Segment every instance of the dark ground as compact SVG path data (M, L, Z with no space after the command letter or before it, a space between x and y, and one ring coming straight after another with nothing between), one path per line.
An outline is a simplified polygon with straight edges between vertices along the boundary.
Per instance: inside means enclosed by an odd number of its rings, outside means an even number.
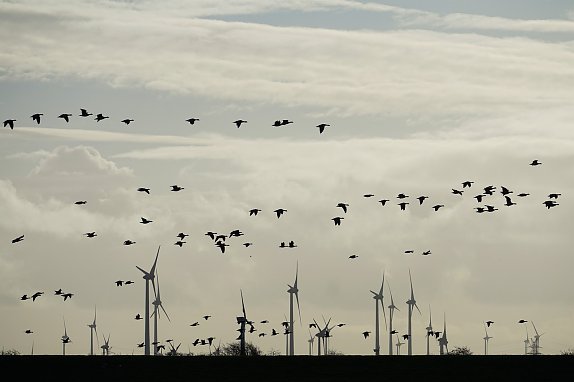
M487 382L510 381L545 381L573 380L574 357L557 355L551 356L399 356L392 357L384 356L307 356L214 357L202 356L156 357L134 356L19 356L0 356L0 368L4 381L12 374L11 380L67 380L79 382L86 381L136 381L140 380L161 381L202 381L207 380L215 382L236 381L311 381L315 382L326 381L418 381L422 382L439 381L476 381Z

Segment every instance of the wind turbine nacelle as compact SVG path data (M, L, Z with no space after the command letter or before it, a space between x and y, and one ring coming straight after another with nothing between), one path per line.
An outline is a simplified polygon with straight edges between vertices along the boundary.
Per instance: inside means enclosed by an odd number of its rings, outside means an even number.
M239 316L237 317L236 318L238 324L247 323L247 320L245 319L246 318L241 316L240 318Z

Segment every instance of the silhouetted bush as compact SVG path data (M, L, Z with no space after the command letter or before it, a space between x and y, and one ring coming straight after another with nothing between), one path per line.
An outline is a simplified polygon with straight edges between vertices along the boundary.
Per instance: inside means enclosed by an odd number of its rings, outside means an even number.
M449 352L448 351L448 355L473 355L473 352L466 346L455 346L454 349Z
M21 355L21 354L18 350L12 349L4 350L3 348L0 353L0 355Z
M241 356L241 347L239 342L233 342L222 346L212 353L212 355L227 356ZM255 345L251 343L247 342L245 348L247 356L260 356L264 354L261 349Z
M573 356L574 356L574 348L568 348L570 349L562 350L560 353L560 355Z

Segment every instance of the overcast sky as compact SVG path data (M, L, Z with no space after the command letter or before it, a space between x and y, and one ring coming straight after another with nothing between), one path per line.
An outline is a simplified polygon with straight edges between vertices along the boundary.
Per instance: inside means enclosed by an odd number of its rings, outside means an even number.
M390 305L389 286L398 309L393 324L400 334L406 334L410 271L419 312L413 315L413 353L424 354L430 307L434 329L442 330L446 314L449 347L466 346L483 355L484 322L491 319L489 354L523 354L526 331L531 338L537 325L542 353L555 354L574 346L574 315L571 192L574 188L574 8L569 0L524 1L416 0L391 1L313 0L262 1L29 0L0 2L0 121L15 119L14 126L0 129L0 346L30 354L61 354L64 323L71 340L66 354L88 354L90 329L96 307L99 342L109 335L112 354L143 354L143 322L133 318L144 313L145 282L136 266L149 270L161 245L157 267L163 305L170 319L160 314L158 340L173 339L184 352L207 353L209 348L191 345L194 340L213 336L223 344L236 341L242 289L249 320L269 320L246 338L265 351L285 351L285 336L257 336L281 328L289 312L288 284L293 284L297 265L302 324L296 323L296 354L308 354L309 322L346 323L332 331L331 348L346 354L373 354L375 311L371 290L378 290L385 273L384 306ZM224 254L205 233L211 231L226 235L238 228L244 236L227 238ZM386 355L388 337L381 319L381 352ZM555 207L544 206L551 193L560 193ZM399 209L398 193L408 194L406 210ZM476 200L488 185L496 186L495 193ZM58 289L75 294L67 301L53 293ZM36 301L19 299L38 291L45 292ZM175 244L179 232L189 234L181 248ZM511 206L506 206L501 186L510 190ZM274 128L273 121L285 119L294 123ZM297 248L279 248L279 243L292 240ZM476 213L487 204L496 207L495 212ZM116 286L115 280L133 280L133 285ZM273 211L279 208L288 210L278 219ZM95 115L80 118L81 107ZM43 112L39 125L29 117ZM432 340L431 353L438 354L438 343ZM137 191L138 187L150 187L150 195ZM251 208L262 209L257 216L248 215ZM97 112L110 118L95 122ZM344 216L339 227L330 219ZM57 116L72 113L68 123ZM347 214L336 204L348 203ZM247 120L238 129L232 121ZM154 221L141 225L141 216ZM318 124L329 125L319 134ZM192 126L185 119L199 118ZM362 331L374 332L365 340ZM421 205L416 197L428 196Z

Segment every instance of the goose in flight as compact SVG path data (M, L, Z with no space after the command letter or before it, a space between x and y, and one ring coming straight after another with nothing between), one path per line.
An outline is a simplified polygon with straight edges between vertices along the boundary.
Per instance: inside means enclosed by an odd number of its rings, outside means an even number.
M63 293L61 288L57 290L56 289L54 294L57 295L61 295Z
M32 296L33 301L35 301L35 299L43 294L44 294L44 292L38 291L39 292L35 292Z
M29 296L26 295L28 294L24 294L24 295L20 297L20 300L24 300L31 299L31 297Z
M124 285L129 285L135 283L133 281L129 280L128 280L124 282Z
M144 193L150 194L150 189L148 188L140 187L136 190L140 192L146 192Z
M289 247L290 248L294 248L298 246L294 243L295 242L291 240L288 245Z
M20 235L22 236L19 236L11 241L13 242L11 243L16 243L22 241L24 239L24 235Z
M124 124L128 125L132 122L134 122L134 120L132 119L124 119L120 122L126 123Z
M520 323L526 323L529 321L522 319L521 319L517 322Z
M137 315L136 313L135 320L139 320L143 319L139 313Z
M276 213L278 219L279 218L281 217L283 213L287 212L287 210L285 209L280 208L273 211Z
M452 193L455 194L462 195L463 193L463 191L462 190L452 189Z
M146 217L141 217L141 219L140 223L143 224L147 224L152 222L154 221L144 218Z
M73 115L68 113L63 113L58 116L58 118L62 118L63 119L67 122L69 122L69 117Z
M475 182L471 181L465 181L462 183L462 187L464 188L469 187L471 187L471 185Z
M115 281L116 286L122 286L123 284L123 280L119 280Z
M504 195L505 199L506 200L505 205L508 206L516 205L516 203L511 200L511 198L506 195L505 196Z
M315 127L319 128L319 132L320 134L324 132L325 127L331 126L328 124L322 123L318 125Z
M542 203L548 208L546 209L551 209L549 208L554 207L560 204L558 204L558 203L553 200L548 200Z
M409 196L403 193L399 193L397 196L398 199L402 199L410 197Z
M347 213L347 207L350 205L346 203L341 203L343 202L339 203L338 203L336 207L342 208L341 209L345 212L343 213Z
M180 191L184 189L184 187L181 187L177 185L173 185L170 187L172 187L171 191L176 191L174 192Z
M43 113L37 113L35 114L34 114L30 117L38 124L40 124L40 120L42 115L43 117Z
M369 331L365 331L362 333L365 339L368 338L371 332Z
M358 257L358 255L354 254L353 254L348 257L351 259L359 258Z
M83 200L78 201L74 202L74 204L78 205L82 205L87 204L87 201Z
M419 200L419 205L422 205L424 201L424 200L428 198L428 196L420 196L416 198Z
M195 122L200 120L197 118L190 118L185 120L190 123L192 125L194 125Z
M426 256L431 254L431 251L429 250L422 252L423 253L421 254Z
M386 206L385 205L387 201L388 203L389 199L382 199L378 201L380 202L382 206Z
M32 330L28 329L24 331L26 332L24 333L28 334L32 334L34 332Z
M556 199L562 194L558 193L550 193L548 196L549 199Z
M226 242L220 241L214 244L218 247L219 247L222 253L225 253L225 247L229 246L229 244L224 243Z
M345 218L343 217L333 217L335 218L330 219L334 221L335 226L337 226L341 224L341 220Z
M189 235L182 232L181 232L176 236L182 240L186 239L184 238L188 236L189 236Z
M476 202L481 203L483 199L485 196L484 194L480 194L473 197L478 201Z
M95 120L98 122L104 119L106 119L110 117L108 116L104 116L104 115L100 113L99 112L96 116Z
M71 299L74 294L72 293L65 293L61 295L63 298L65 302L69 297Z
M414 250L405 250L404 253L406 254L410 254L414 253Z
M535 166L543 164L537 159L534 159L530 164L531 166Z
M125 245L131 245L137 243L133 241L132 241L128 239L129 240L126 240L122 243Z
M401 207L399 208L404 211L406 209L406 205L410 204L407 202L402 202L397 204Z
M211 231L209 231L205 233L205 235L210 237L213 240L215 240L215 237L216 233Z
M510 190L507 187L501 186L501 194L503 195L507 195L509 194L514 192Z
M487 327L491 327L489 326L495 322L490 320L488 321L486 321L486 323Z
M85 237L92 238L97 236L96 232L88 232L83 235L87 236Z
M445 206L441 204L436 204L438 205L434 205L432 208L435 210L433 211L437 211L441 208Z
M246 247L248 247L254 244L251 242L246 242L242 244Z
M240 127L243 123L247 123L247 121L245 120L240 119L238 120L237 120L233 122L236 126L237 128L241 128Z
M261 209L255 208L250 210L249 211L249 215L252 216L256 216L260 211L261 213Z
M3 122L3 126L5 127L9 126L13 131L14 126L14 122L17 120L13 119L8 119Z
M85 117L87 117L92 115L94 114L87 112L87 110L82 108L81 108L81 112L80 116Z
M182 247L184 243L186 243L185 241L179 240L175 242L174 245L178 245L181 248Z
M372 197L375 195L373 194L364 194L363 197L368 198Z

